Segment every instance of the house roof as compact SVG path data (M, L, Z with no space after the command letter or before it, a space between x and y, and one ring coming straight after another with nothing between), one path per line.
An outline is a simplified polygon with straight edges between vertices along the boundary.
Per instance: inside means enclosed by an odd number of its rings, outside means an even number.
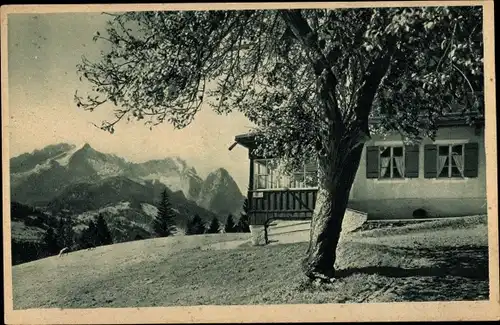
M231 150L238 144L239 144L246 148L252 148L255 144L255 140L256 132L249 132L251 133L239 134L241 135L236 135L234 141L235 141L229 148L229 150Z
M454 113L449 113L437 119L436 124L440 127L465 126L469 125L467 121L467 117L476 117L476 126L484 126L484 117L474 113L471 113L467 116L466 114L459 112L452 112ZM234 142L229 148L231 151L238 143L244 147L248 148L252 148L255 144L256 132L251 132L249 133L241 134L235 136ZM369 123L373 125L374 124L380 123L381 119L380 117L374 117L369 119Z

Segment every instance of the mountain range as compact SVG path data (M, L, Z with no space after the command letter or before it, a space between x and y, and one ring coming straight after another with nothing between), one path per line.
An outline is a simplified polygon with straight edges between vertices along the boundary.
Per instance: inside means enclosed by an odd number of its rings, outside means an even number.
M214 216L224 223L228 213L238 217L242 208L244 197L231 175L223 168L216 169L203 180L197 173L195 168L179 157L170 157L138 163L129 161L117 155L99 152L87 144L80 146L63 143L48 146L30 153L25 153L10 159L11 193L11 201L35 208L51 215L58 215L62 213L82 222L92 216L105 212L108 223L117 225L119 220L127 223L127 229L138 226L147 232L151 232L150 226L152 218L156 213L155 207L162 191L166 188L173 207L177 214L178 223L183 227L189 218L197 214L208 223ZM130 240L131 234L123 234L123 240ZM125 233L126 229L117 229Z

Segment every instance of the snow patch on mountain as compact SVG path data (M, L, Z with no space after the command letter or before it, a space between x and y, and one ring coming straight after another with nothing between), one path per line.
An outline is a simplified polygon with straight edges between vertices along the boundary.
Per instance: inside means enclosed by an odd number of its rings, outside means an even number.
M121 166L120 166L115 163L104 160L92 158L89 158L88 161L91 167L96 171L97 175L104 177L115 176L119 175L120 174L122 170Z
M181 178L177 175L167 176L163 174L159 173L153 173L146 176L141 177L142 180L147 181L152 181L156 180L167 186L172 192L181 191L186 195L189 190L189 186L183 182Z
M187 168L187 166L186 162L182 159L179 157L177 156L172 159L175 163L177 167L177 170L181 171Z
M37 174L43 171L50 169L52 165L51 162L51 160L48 160L40 164L37 164L33 169L26 171L22 172L12 173L11 175L15 177L26 177L35 174Z
M146 203L142 203L141 206L142 211L147 214L147 215L152 217L156 217L158 210L156 206Z
M59 157L55 158L54 160L62 166L67 166L72 155L78 151L84 146L82 145L80 146L74 146L71 150L66 152Z

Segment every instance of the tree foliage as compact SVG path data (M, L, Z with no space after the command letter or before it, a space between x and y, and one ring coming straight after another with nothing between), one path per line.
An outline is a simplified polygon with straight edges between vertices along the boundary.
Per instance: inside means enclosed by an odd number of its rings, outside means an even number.
M61 215L58 220L57 231L56 229L57 237L58 247L62 248L66 247L70 247L74 244L75 240L75 233L73 229L72 221L69 217Z
M78 69L79 74L91 83L93 89L85 98L74 94L78 106L91 111L107 101L116 105L116 120L103 122L102 128L113 132L118 121L124 118L146 119L151 126L167 121L179 129L188 125L205 101L221 114L237 110L244 113L257 126L263 146L259 149L262 153L300 161L304 158L329 154L328 139L336 135L338 139L350 135L353 147L375 132L397 131L410 141L434 133L436 118L447 111L461 110L482 114L482 7L459 7L367 8L322 10L261 10L135 12L112 15L106 31L95 35L94 40L106 42L111 48L95 63L84 58ZM374 114L382 118L376 129L368 130L366 119Z
M237 227L239 233L240 232L250 232L249 224L248 205L248 198L245 198L243 205L243 207Z
M99 214L97 219L95 229L96 227L96 233L97 245L108 245L113 243L113 241L112 236L107 223L102 214Z
M236 225L234 221L234 218L232 214L229 214L227 217L226 222L224 226L224 232L227 233L232 233L237 231L237 229Z
M46 231L45 235L44 233L43 241L46 246L47 250L50 255L58 253L61 248L58 243L57 237L55 232L53 228L49 227Z
M161 195L161 198L158 205L158 212L156 216L153 221L153 228L158 237L167 237L173 235L176 229L175 224L175 212L173 209L166 189L164 189Z
M209 226L207 230L207 233L211 234L215 234L220 232L220 223L217 217L213 217Z
M77 244L80 249L84 249L99 246L97 233L97 229L96 224L92 218L88 223L87 228L86 228L81 232L78 238Z
M197 213L193 218L188 221L186 229L186 235L194 235L201 234L205 233L206 229L202 219L201 218Z

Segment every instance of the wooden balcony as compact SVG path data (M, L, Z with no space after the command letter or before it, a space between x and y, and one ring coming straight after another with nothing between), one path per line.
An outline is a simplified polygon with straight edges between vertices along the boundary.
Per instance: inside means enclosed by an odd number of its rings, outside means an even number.
M248 192L249 202L249 209L250 223L256 225L263 224L268 220L282 219L283 220L301 220L311 218L315 207L317 188L306 188L302 189L279 189L253 190Z

